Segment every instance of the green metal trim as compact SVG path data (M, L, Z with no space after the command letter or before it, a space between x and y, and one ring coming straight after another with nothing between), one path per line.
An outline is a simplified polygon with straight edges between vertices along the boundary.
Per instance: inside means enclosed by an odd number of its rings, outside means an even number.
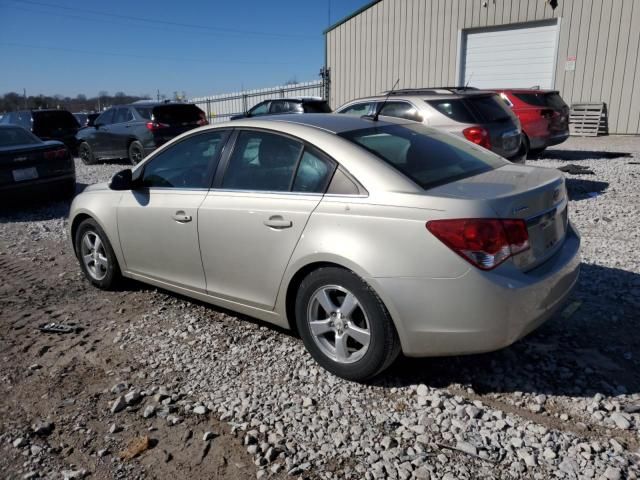
M327 33L353 18L383 0L374 0L363 6L351 14L343 18L326 29L322 33L326 35Z

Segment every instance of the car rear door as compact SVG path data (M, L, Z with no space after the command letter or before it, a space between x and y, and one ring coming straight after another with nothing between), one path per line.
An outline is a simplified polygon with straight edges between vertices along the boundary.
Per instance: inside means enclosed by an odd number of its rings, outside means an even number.
M198 234L198 209L206 196L224 144L228 136L228 130L213 130L195 134L186 138L153 156L141 166L141 173L136 172L138 186L133 190L124 192L117 210L118 231L127 271L142 277L201 292L205 290L205 280L200 253Z
M112 143L113 155L120 158L126 158L128 155L128 145L132 135L131 128L131 123L133 119L133 116L129 110L129 107L119 107L115 110L115 114L113 123L110 127L110 140Z
M234 147L228 158L224 176L219 177L199 209L198 224L203 266L205 271L208 293L220 298L263 309L272 310L286 266L311 214L318 204L334 169L334 163L300 141L280 134L258 130L243 130L235 134Z

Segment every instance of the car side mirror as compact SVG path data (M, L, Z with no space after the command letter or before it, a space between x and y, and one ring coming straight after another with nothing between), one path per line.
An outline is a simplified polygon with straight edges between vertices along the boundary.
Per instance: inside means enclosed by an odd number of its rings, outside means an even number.
M112 178L109 185L109 188L116 191L131 190L134 184L133 180L132 171L131 169L126 169L116 173Z

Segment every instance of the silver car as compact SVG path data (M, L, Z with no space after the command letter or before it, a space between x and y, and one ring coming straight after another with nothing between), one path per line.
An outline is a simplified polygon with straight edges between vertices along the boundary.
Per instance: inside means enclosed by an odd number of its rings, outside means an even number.
M378 111L380 115L413 120L461 136L498 154L515 163L525 163L526 151L522 144L522 132L519 120L511 110L495 92L458 88L436 88L434 89L406 89L392 91L389 96L385 95L363 98L349 102L337 109L336 113L348 114L356 116L373 115Z
M558 170L515 165L479 146L415 122L390 118L374 120L334 114L304 114L240 120L192 130L161 147L133 169L117 173L109 184L92 185L74 199L70 212L70 237L83 272L94 285L107 289L125 276L298 331L311 355L326 369L348 379L361 380L372 377L390 365L401 350L406 356L436 356L490 351L507 346L534 329L559 309L578 280L580 238L567 217L567 194L563 176Z

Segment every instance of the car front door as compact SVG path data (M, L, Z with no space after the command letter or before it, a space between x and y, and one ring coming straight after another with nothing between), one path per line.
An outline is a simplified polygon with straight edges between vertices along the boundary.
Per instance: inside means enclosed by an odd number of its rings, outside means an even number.
M131 135L130 127L133 116L130 112L128 107L118 107L115 112L113 124L110 127L110 132L114 156L120 158L128 158L128 146Z
M205 198L220 157L220 153L228 135L227 130L216 130L194 134L163 150L143 164L140 172L135 171L134 190L124 192L118 207L117 219L120 242L125 259L127 271L142 277L201 292L205 291L205 280L198 240L198 209Z
M267 310L273 309L281 280L290 257L312 212L318 204L334 169L334 162L297 140L278 134L257 130L243 130L238 132L223 178L216 178L216 182L199 209L198 222L202 258L209 293L220 298Z
M113 121L115 110L114 108L110 108L97 117L94 123L94 130L90 136L86 139L89 143L93 151L97 156L104 157L108 157L112 155L113 149L111 146L111 136L110 129Z

